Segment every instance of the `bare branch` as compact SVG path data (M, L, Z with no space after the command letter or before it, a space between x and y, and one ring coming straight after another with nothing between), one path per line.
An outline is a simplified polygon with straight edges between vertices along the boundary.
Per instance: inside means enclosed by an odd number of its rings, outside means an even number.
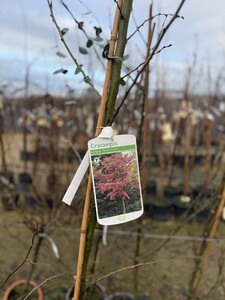
M168 23L166 27L164 27L160 33L156 43L149 56L146 60L142 66L142 67L138 73L137 74L132 83L125 93L122 99L120 104L116 110L110 122L110 126L112 124L119 112L124 103L133 87L134 87L139 77L145 69L157 51L158 48L163 38L170 27L174 21L177 17L185 1L186 0L182 0L176 11L169 22Z
M13 270L7 277L3 283L0 287L0 289L3 288L6 283L11 277L11 276L19 270L28 260L28 258L30 254L34 244L35 238L38 233L38 223L37 226L35 233L33 235L32 239L31 244L26 255L24 259L20 264L20 265Z
M32 289L23 299L24 300L28 299L29 296L39 288L46 283L51 280L56 278L60 277L66 273L61 273L56 275L55 275L46 279L41 283Z
M60 0L61 3L71 16L75 22L78 26L79 29L83 32L87 39L91 39L90 38L84 29L83 26L80 26L81 22L80 22L76 19L71 11L68 7L63 0ZM101 57L97 51L95 45L94 47L94 43L92 46L96 55L104 70L106 69L104 64L101 58Z
M134 72L138 70L141 66L145 64L145 62L143 62L139 64L136 68L132 70L128 73L126 74L122 77L120 78L123 79L129 76ZM168 48L172 46L172 44L168 44L170 45L163 46L161 49L154 53L154 55L158 54L166 48Z
M161 49L154 53L154 55L158 54L165 49L171 47L172 45L173 44L168 44L170 45L163 46Z
M173 17L175 15L173 14L167 14L163 13L159 13L155 15L149 18L148 18L141 23L141 24L137 26L136 30L127 38L127 41L133 37L138 31L139 33L139 29L144 26L145 23L149 21L154 19L155 18L159 16L165 16L165 19L166 20L167 17L169 16ZM176 18L180 18L184 19L184 17L182 16L177 15ZM165 23L165 22L164 20L163 26Z
M138 32L140 37L143 42L143 44L144 42L147 48L147 41L146 43L145 39L139 29L140 29L141 26L138 26L136 21L134 13L132 13L132 17L135 25L137 29L136 31L135 29L135 33L131 34L130 37L127 38L127 42L136 32Z
M161 260L149 261L136 264L124 267L111 272L105 275L104 275L88 285L87 285L86 289L87 288L96 283L108 277L122 272L131 269L138 268L144 266L157 264L162 263L165 261L172 260L176 259L176 260L180 259L181 260L199 260L202 258L198 256L187 256L185 257L177 258L172 258L164 260Z

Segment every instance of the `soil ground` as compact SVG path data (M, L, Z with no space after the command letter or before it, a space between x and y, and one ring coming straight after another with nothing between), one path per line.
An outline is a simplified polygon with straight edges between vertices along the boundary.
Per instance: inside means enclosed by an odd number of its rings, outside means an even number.
M61 204L62 195L72 176L77 164L73 163L57 169L56 173L61 176L60 182L54 188L46 185L46 176L51 171L51 167L40 164L33 186L28 192L32 194L37 192L45 198L46 190L48 195L53 197L54 205L52 209L40 207L33 209L24 205L19 209L15 208L10 211L5 211L3 204L0 209L0 285L7 281L0 290L0 299L9 284L17 279L28 278L32 265L34 268L31 279L43 284L42 286L46 300L60 300L65 299L67 289L73 285L78 253L81 218L83 206L82 197L85 186L84 182L71 208ZM150 300L183 300L188 299L189 291L189 285L195 266L195 262L199 260L196 250L200 245L202 235L206 223L199 223L195 218L189 222L178 220L172 217L166 222L155 221L145 214L140 220L108 228L107 245L99 244L98 261L95 274L92 276L88 275L87 282L90 283L104 276L100 283L105 286L107 295L115 291L124 291L132 293L138 300L140 295L147 293ZM215 240L211 246L201 291L200 300L219 300L225 299L224 279L225 275L224 265L225 253L225 223L220 221ZM36 264L33 263L35 250L40 236L35 236L33 243L34 230L30 227L35 226L37 221L39 226L48 224L51 220L49 234L50 239L43 238ZM22 150L21 137L16 138L9 137L10 144L9 148L18 150L8 154L10 166L15 162L19 161L18 151ZM204 179L204 169L200 167L192 172L190 184L194 186L200 184ZM138 268L131 267L135 264L136 232L141 230L142 234L139 260L141 264ZM89 275L94 263L94 255L97 242L102 233L102 227L97 226L92 253L89 264ZM182 179L182 169L174 169L174 182L179 183ZM56 258L51 243L51 238L58 247L60 258ZM158 169L152 167L150 179L158 178ZM212 183L218 189L221 174ZM60 206L60 212L55 219L55 213ZM23 169L20 164L17 169L17 173ZM28 169L32 170L33 163L29 163ZM30 254L26 257L30 248L32 248ZM172 238L168 239L171 234Z
M183 222L172 219L165 222L158 222L143 216L141 226L144 235L141 240L141 253L139 261L144 264L137 268L125 268L134 265L134 256L136 241L135 233L140 225L137 221L118 226L109 227L107 239L108 245L104 246L100 243L98 264L93 278L88 278L88 283L112 272L119 271L100 281L106 288L107 293L114 291L125 291L133 294L137 297L145 292L150 295L149 299L159 300L187 299L189 282L195 265L195 261L199 259L196 255L194 249L201 243L190 239L201 237L205 224L200 224L195 220L183 226L173 237L165 243L167 235L171 234ZM37 262L31 278L39 283L49 280L43 285L45 299L64 299L67 288L74 284L73 274L75 274L78 249L80 216L76 216L69 209L64 208L62 212L62 220L54 225L50 235L58 247L61 259L56 259L48 239L43 240ZM15 211L8 212L0 211L0 238L1 242L0 259L1 267L0 282L3 283L7 276L24 261L32 241L33 233L24 223L24 217ZM201 299L224 299L225 295L223 285L225 273L223 266L225 253L225 224L221 220L216 237L217 241L212 243L210 254L205 273ZM1 296L7 286L16 279L27 278L31 267L35 247L38 239L36 236L32 250L27 260L21 268L11 276L1 291ZM94 246L95 246L102 229L98 228L96 232ZM93 254L89 266L90 270L93 263ZM25 217L30 217L28 212ZM38 220L38 216L32 215ZM164 244L162 248L155 252L159 248ZM59 277L49 279L57 275ZM138 279L136 284L135 275ZM126 269L119 272L122 268Z

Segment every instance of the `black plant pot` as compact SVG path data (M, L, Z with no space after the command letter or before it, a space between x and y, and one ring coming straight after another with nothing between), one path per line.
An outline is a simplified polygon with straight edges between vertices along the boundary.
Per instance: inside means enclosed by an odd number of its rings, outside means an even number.
M21 151L20 154L20 159L23 161L33 161L34 159L34 153L30 151Z
M87 294L87 299L105 300L105 288L101 284L97 282L98 283L96 283L88 288L86 292ZM66 298L66 300L71 300L73 299L74 291L74 287L70 287L67 291Z
M212 204L210 204L207 206L202 209L201 210L199 206L197 209L198 213L197 214L197 221L200 223L204 223L208 221L211 215L212 208Z
M201 196L202 197L200 198L205 197L209 198L211 195L211 191L202 186L195 186L197 187L193 188L191 194L193 198L196 198Z
M158 167L159 163L158 159L158 155L156 154L153 155L149 157L151 158L149 158L147 163L147 167L151 168L152 167Z
M195 199L197 196L198 198L198 196L201 192L202 191L202 187L198 186L197 186L193 188L191 192L191 196Z
M144 207L144 216L147 217L151 216L152 212L152 206L150 202L149 201L145 201L143 205Z
M24 173L20 173L19 176L19 182L20 184L24 184L28 185L32 184L32 178L30 174L25 172Z
M218 198L213 197L212 199L211 194L211 193L212 192L208 191L208 196L204 194L203 195L199 201L197 201L196 209L197 211L197 219L200 223L207 222L212 215L213 212L218 202Z
M53 203L53 199L51 198L47 198L46 200L46 204L47 208L52 209L54 204Z
M152 180L148 182L146 188L147 197L149 195L155 195L157 190L157 186L155 181L153 180Z
M182 186L172 187L174 186L166 186L164 189L164 193L165 197L173 200L179 196L182 195L183 190Z
M193 211L192 207L192 203L190 202L183 202L179 199L181 198L179 196L173 203L173 211L175 218L180 219L184 217L188 217Z
M37 199L32 196L26 195L24 199L25 202L25 206L30 209L35 210L37 206Z
M204 155L198 154L194 156L194 164L200 165L203 164L204 160Z
M163 201L152 201L150 205L149 212L150 210L150 216L154 219L160 221L165 221L169 220L172 215L173 204L171 200L172 199L167 199Z
M180 155L176 154L173 156L173 162L175 165L182 166L184 165L184 158L185 160L184 155Z
M30 174L25 172L26 173L20 173L18 179L19 183L18 186L21 191L27 191L31 185L32 183L32 178Z
M208 221L210 216L210 209L208 208L206 208L202 210L197 214L197 219L199 223L203 223Z

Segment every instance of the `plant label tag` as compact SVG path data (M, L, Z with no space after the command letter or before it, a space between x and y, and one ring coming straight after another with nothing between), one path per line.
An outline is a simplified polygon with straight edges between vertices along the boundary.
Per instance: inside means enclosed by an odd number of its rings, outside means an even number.
M111 139L98 137L93 139L88 142L88 149L90 161L93 183L93 188L95 200L97 219L99 224L104 225L114 225L124 223L135 219L139 217L143 214L143 206L139 172L136 139L134 135L125 134L123 135L114 135Z

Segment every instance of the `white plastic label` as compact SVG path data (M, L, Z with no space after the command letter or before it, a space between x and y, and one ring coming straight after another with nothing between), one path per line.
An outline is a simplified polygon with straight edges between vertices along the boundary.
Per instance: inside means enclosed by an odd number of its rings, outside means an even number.
M93 186L98 223L102 225L115 225L133 220L141 216L143 212L143 207L137 154L136 139L134 135L114 135L111 139L99 137L93 139L88 142L88 148L93 182Z
M62 201L68 205L71 205L73 199L77 191L84 176L89 166L89 162L88 153L87 151L74 176L62 200Z

